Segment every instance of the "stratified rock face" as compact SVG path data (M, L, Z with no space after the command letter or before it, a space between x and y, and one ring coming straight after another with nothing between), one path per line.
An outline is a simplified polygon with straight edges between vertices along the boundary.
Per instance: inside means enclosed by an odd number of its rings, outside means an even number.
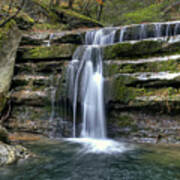
M174 22L170 24L173 34L168 29L168 23L161 23L162 31L156 31L163 33L154 37L151 32L152 24L148 25L148 36L143 35L140 39L140 33L137 29L143 26L137 26L128 27L127 33L124 33L125 40L101 46L102 48L104 62L104 89L107 117L107 124L109 136L127 138L133 141L144 142L163 142L178 143L180 140L180 94L179 96L180 88L180 36L180 26ZM52 34L36 34L26 35L21 43L18 53L12 87L14 91L12 95L13 107L12 114L6 126L15 130L42 134L52 136L62 137L72 136L72 120L67 114L72 111L72 107L67 107L66 88L66 70L70 60L76 47L83 44L85 32L78 33L69 31ZM113 32L113 28L104 31L106 38L109 38L108 33ZM116 29L115 37L117 40L117 33L121 36L122 34ZM133 38L138 32L138 39ZM81 46L79 49L83 50L85 46ZM157 23L155 27L159 27Z
M24 44L18 50L18 55L16 60L15 73L12 84L13 92L11 97L13 107L10 119L5 125L14 130L20 131L36 133L54 137L67 136L71 136L71 127L72 129L71 121L67 121L61 118L64 112L65 114L64 107L59 105L65 93L65 87L66 68L77 46L72 38L71 38L75 33L66 32L62 33L46 34L34 34L26 35L23 39L21 44ZM81 38L81 35L76 33L75 37ZM32 47L31 41L35 42Z
M180 87L179 79L180 77L180 68L179 64L180 58L180 51L179 47L180 41L179 35L174 36L168 35L170 36L143 39L134 41L127 41L110 45L102 46L104 54L104 65L105 87L105 98L107 113L107 124L109 136L116 137L127 138L131 141L156 143L160 142L171 143L180 143L180 95L179 97Z
M2 28L0 28L0 114L6 102L6 99L11 82L14 70L14 67L17 49L18 48L21 37L21 33L19 31L16 27L16 24L12 21L11 21Z

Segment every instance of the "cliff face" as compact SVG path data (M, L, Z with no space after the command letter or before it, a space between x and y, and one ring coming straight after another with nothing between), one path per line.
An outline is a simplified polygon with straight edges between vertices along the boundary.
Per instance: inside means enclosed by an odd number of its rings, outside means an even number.
M6 24L6 26L0 29L0 115L4 107L8 97L8 92L11 84L12 76L13 78L15 60L16 56L17 48L18 48L21 37L21 34L19 30L18 30L14 21L9 22L11 23Z
M132 141L145 142L162 142L179 143L179 116L180 103L179 92L179 81L180 73L179 62L180 58L179 39L179 30L177 27L179 22L175 22L169 24L170 31L168 37L166 31L169 23L161 23L162 28L161 32L162 36L157 38L152 29L155 24L146 24L146 38L141 36L141 25L136 25L116 28L115 40L117 44L102 46L104 65L105 87L105 97L107 117L107 126L109 136L119 138L127 138ZM33 33L24 35L18 53L12 87L13 91L12 97L13 105L12 115L6 125L7 127L17 131L21 131L44 134L44 135L60 137L60 136L67 137L72 136L72 118L67 114L72 111L71 107L67 107L66 90L66 72L69 62L72 58L73 53L77 47L83 44L86 30L77 31L69 31L49 33ZM124 42L118 43L121 32L125 27L127 29L124 35ZM170 34L176 31L176 35Z
M66 84L66 73L68 65L76 48L83 45L86 31L97 30L101 25L100 23L76 12L56 7L50 10L46 4L39 4L39 1L29 1L26 5L25 10L15 19L20 29L24 30L21 42L21 34L13 21L6 25L0 32L0 114L3 110L8 98L12 100L12 108L11 115L4 125L13 131L28 132L42 134L47 136L60 137L68 137L72 136L72 108L67 105L68 104ZM105 98L108 135L112 137L121 138L125 138L134 142L154 142L179 143L180 139L180 112L179 114L180 106L179 88L180 82L180 68L179 64L180 58L180 22L149 23L117 27L112 29L115 33L114 44L102 46L105 83ZM102 30L106 34L111 30L107 28ZM9 92L10 84L12 92L11 97L9 97ZM82 122L78 122L80 128ZM28 7L34 7L33 10ZM12 76L13 80L11 84Z

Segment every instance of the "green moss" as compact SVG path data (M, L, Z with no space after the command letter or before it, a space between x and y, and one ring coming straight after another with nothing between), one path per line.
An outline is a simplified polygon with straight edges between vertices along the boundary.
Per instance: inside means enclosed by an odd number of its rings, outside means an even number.
M118 43L113 45L102 47L103 51L103 57L105 60L122 59L120 58L127 59L134 59L143 58L164 56L169 55L176 54L180 54L180 42L171 43L160 41L162 40L157 41L149 40L146 40L142 41L134 43Z
M112 95L114 100L119 101L124 103L128 103L133 100L144 92L144 88L140 88L128 87L125 85L127 84L133 81L134 81L134 79L126 76L122 76L118 77L115 81L114 79L112 90L113 91Z
M71 58L73 53L76 48L76 45L68 44L62 44L59 46L55 46L55 45L48 47L41 47L41 46L33 48L27 49L21 49L21 57L24 59L44 59L61 58Z
M112 63L106 64L105 62L104 72L105 76L110 76L114 75L118 73L129 73L146 72L166 72L164 71L173 72L179 72L180 70L180 66L179 62L180 60L167 60L169 61L159 62L153 62L137 64L124 64Z
M151 41L145 41L137 42L133 44L129 43L121 43L109 46L106 46L104 49L104 59L110 59L127 58L132 58L143 57L148 56L154 53L159 51L162 47L163 43L160 41L153 41L149 40Z
M86 21L90 21L96 24L100 24L101 23L96 20L86 16L82 14L81 14L69 9L64 9L60 7L56 7L56 10L60 11L69 16L78 18L79 19L85 20Z
M23 19L25 21L31 24L34 24L35 23L34 19L30 17L27 13L21 12L22 13L18 14L17 18Z
M13 20L12 20L6 24L5 25L5 26L0 28L0 48L1 48L6 40L8 40L9 36L9 32L14 28L15 25L16 27L16 22Z
M67 25L62 24L58 23L50 23L52 24L48 23L42 23L44 24L40 23L36 23L35 25L34 23L33 30L37 31L36 30L40 31L39 30L47 31L45 30L63 30L67 29Z
M160 3L162 4L153 4L148 7L146 7L142 9L139 10L139 9L133 12L131 12L127 13L122 16L120 21L123 22L125 22L127 24L135 24L145 22L156 22L161 21L161 18L163 14L161 11L161 10L164 5L164 4Z
M1 126L0 127L0 141L4 142L5 143L9 143L8 134L7 130Z
M135 123L133 119L131 119L133 118L126 114L122 115L120 115L117 120L117 125L120 127L124 127L133 126Z

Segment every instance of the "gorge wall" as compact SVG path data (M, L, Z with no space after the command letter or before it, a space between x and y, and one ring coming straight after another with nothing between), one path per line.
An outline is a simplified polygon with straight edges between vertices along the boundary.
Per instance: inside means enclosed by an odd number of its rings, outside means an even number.
M109 44L102 46L104 65L105 88L106 116L108 136L115 138L124 138L134 142L151 142L180 143L180 102L179 89L180 83L179 79L180 75L180 69L179 65L180 55L180 22L169 22L165 23L154 23L112 28L106 28L101 30L106 38L114 36L114 44ZM47 33L33 33L24 35L21 42L16 59L15 72L12 85L12 111L11 116L5 124L7 128L14 131L31 132L56 137L68 137L72 136L72 120L71 116L72 108L68 106L68 100L66 97L66 73L69 62L72 58L75 49L83 44L86 31L92 31L92 36L97 29L85 29L87 30L70 31ZM77 123L81 126L81 122Z

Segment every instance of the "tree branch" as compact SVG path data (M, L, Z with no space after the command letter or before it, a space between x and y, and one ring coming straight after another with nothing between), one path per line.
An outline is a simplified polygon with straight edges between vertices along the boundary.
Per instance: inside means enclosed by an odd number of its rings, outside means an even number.
M16 17L20 12L24 6L25 2L25 0L22 0L22 2L20 6L18 8L14 15L13 15L9 17L5 20L3 20L5 21L1 23L0 26L1 27L2 27L12 19Z

